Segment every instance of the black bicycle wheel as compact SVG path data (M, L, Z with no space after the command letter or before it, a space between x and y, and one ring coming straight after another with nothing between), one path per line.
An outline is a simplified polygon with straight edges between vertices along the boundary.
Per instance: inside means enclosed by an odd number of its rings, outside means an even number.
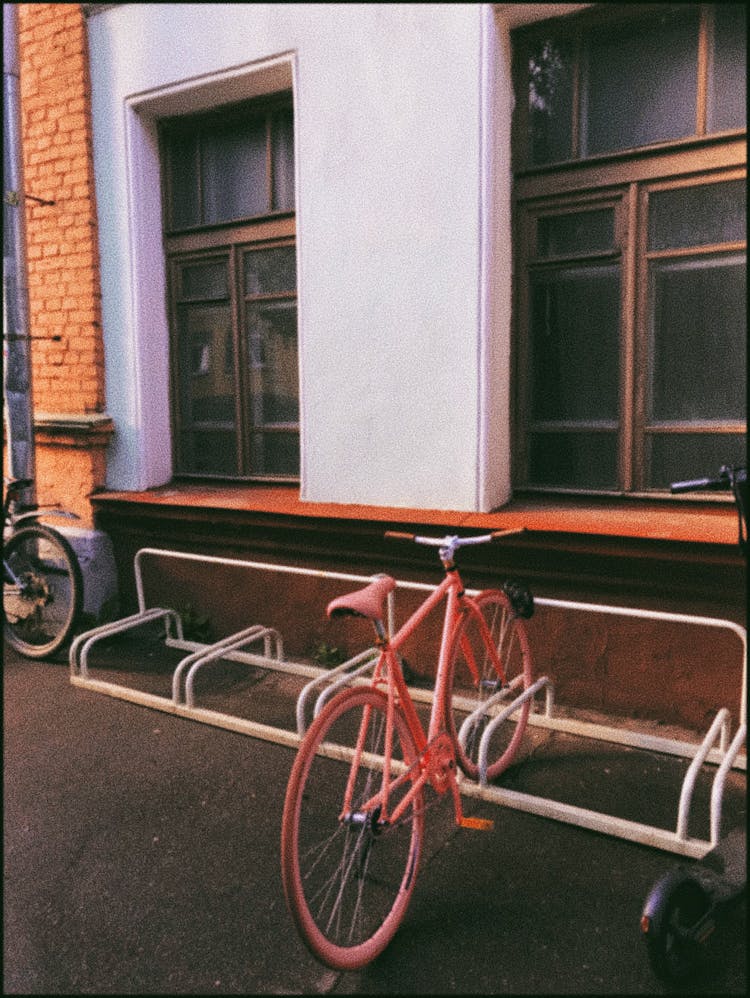
M20 527L10 538L4 548L4 577L3 610L5 635L10 645L26 657L43 658L53 656L70 638L83 605L83 582L77 558L68 541L56 531L39 523Z
M709 909L709 900L703 888L692 878L686 877L669 881L665 878L663 889L655 894L651 901L646 937L648 955L654 973L664 982L677 983L685 981L695 973L700 963L702 947L696 928Z

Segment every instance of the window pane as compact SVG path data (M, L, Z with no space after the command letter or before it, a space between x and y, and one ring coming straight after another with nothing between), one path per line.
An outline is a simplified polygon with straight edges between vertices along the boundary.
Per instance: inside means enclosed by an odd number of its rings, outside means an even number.
M265 121L261 119L204 133L204 148L202 164L204 191L204 222L209 224L239 219L267 213L270 209L267 184L266 141Z
M617 465L617 442L615 433L547 433L531 435L530 462L530 484L540 486L589 489L616 489L618 484Z
M296 269L295 248L290 246L249 252L244 255L245 275L245 294L270 294L284 292L292 292L296 290Z
M298 476L300 463L299 450L299 438L297 434L289 433L264 433L253 436L251 460L254 472L259 475Z
M226 264L224 260L215 262L189 265L181 267L181 298L186 299L215 299L228 297L227 274Z
M540 257L576 255L611 249L614 243L614 209L608 208L541 217L538 221L538 241L537 252Z
M741 241L746 239L746 184L745 179L673 189L651 194L649 200L649 249L656 250Z
M201 453L198 441L204 439L206 431L221 432L217 438L222 441L221 468L227 472L226 453L232 452L232 473L237 473L234 363L231 315L229 305L181 305L178 310L178 346L179 411L183 442L188 446L183 455L182 471L198 472L214 466L219 457Z
M188 228L200 224L199 184L198 179L198 142L197 135L171 135L167 141L168 150L167 159L169 175L169 218L168 227L172 229Z
M177 470L183 473L195 474L237 476L236 442L234 433L221 430L199 430L201 431L185 432L180 436L183 456L183 466Z
M590 35L588 79L584 87L586 106L581 113L584 129L583 156L641 146L655 142L676 139L694 134L696 130L698 18L696 10L665 13L657 19L632 24L616 34Z
M272 125L273 190L273 209L281 211L294 211L294 143L293 114L291 109L284 109L274 115Z
M744 465L747 459L746 448L746 436L742 434L656 434L647 436L647 488L668 489L671 482L716 475L722 465Z
M292 302L275 302L250 305L247 311L247 343L253 425L258 427L280 423L296 423L299 418L299 393L297 351L297 320L296 305Z
M527 71L530 158L532 163L538 164L572 159L572 61L569 46L553 38L545 38L536 44L529 53Z
M709 132L746 128L746 79L747 35L746 8L744 4L718 4L714 7L715 25L713 46L709 56L707 127Z
M537 420L617 420L618 414L620 283L618 265L582 266L535 275L532 279L532 315L533 417Z
M745 260L742 254L655 261L651 265L652 336L650 419L657 421L745 420L746 416L746 325Z

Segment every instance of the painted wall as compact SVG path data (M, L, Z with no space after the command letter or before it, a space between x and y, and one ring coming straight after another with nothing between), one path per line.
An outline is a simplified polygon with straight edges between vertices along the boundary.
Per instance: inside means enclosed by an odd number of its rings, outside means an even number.
M123 4L89 17L95 159L99 213L108 410L117 426L109 457L108 486L124 490L156 486L170 479L167 343L156 124L160 116L190 111L293 85L295 110L302 447L301 494L307 500L473 510L499 506L509 495L509 341L510 313L509 142L511 95L508 72L509 48L502 14L488 5Z

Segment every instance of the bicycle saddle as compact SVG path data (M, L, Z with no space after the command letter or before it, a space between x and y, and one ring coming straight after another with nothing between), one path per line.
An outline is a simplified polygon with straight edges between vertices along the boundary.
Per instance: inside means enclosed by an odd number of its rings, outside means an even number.
M9 491L22 491L33 485L33 479L26 479L22 478L18 479L10 478L4 478L4 483Z
M326 612L329 618L348 615L359 616L374 620L383 620L383 606L385 598L396 586L396 582L391 576L383 575L378 578L361 590L336 598L328 604Z

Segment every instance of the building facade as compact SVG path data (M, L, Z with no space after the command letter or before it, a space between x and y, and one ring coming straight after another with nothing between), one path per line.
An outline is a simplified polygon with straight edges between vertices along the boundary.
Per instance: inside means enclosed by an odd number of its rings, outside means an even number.
M28 202L30 293L35 328L61 331L62 339L34 349L34 399L41 480L116 542L123 599L129 600L128 558L143 541L344 566L395 563L380 541L383 523L435 524L448 529L524 524L530 535L475 563L478 580L518 573L540 592L743 616L744 566L736 547L736 513L722 500L674 501L668 482L744 461L746 425L745 330L745 13L737 4L158 5L124 4L25 4L19 9L27 192L55 205ZM606 702L602 678L583 682L589 702ZM403 573L427 573L419 558L398 554Z

